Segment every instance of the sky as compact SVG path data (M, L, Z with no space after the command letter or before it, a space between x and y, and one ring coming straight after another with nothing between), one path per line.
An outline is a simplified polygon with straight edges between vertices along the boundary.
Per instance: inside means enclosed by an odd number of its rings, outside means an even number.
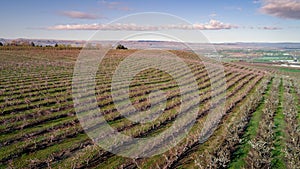
M179 34L188 38L184 39L191 42L198 42L200 38L196 36L193 32L200 32L210 42L218 43L225 42L300 42L300 0L207 0L203 1L199 0L187 1L161 0L116 0L112 1L106 0L60 0L44 1L28 0L24 1L18 0L11 0L9 1L2 1L0 8L1 13L0 18L1 22L0 33L0 38L6 38L13 39L18 38L41 39L80 40L88 40L96 34L104 40L115 39L127 35L146 32L157 32ZM153 19L147 15L139 14L146 12L157 12ZM170 13L170 17L166 16Z

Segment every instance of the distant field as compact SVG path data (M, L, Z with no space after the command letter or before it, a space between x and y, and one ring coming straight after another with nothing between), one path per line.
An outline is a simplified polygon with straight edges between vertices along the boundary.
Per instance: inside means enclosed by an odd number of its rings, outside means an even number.
M290 68L286 68L282 67L278 69L281 71L286 72L291 72L300 73L300 69Z
M263 56L265 57L261 57L259 58L253 59L253 61L258 62L270 62L284 60L291 60L291 58L289 57L269 57Z
M80 124L75 112L72 96L72 80L74 66L80 49L64 49L60 50L48 49L37 49L7 50L0 50L0 168L163 168L296 168L300 166L299 154L300 150L300 132L299 128L300 120L300 85L299 81L300 73L298 69L280 68L285 73L278 73L276 69L268 69L263 66L242 64L238 62L229 62L223 63L225 71L226 90L225 114L213 135L203 144L199 143L200 132L207 116L211 98L221 99L222 92L212 95L209 75L203 63L195 59L192 54L182 51L169 51L182 58L192 71L198 84L201 103L193 106L199 106L199 111L196 121L186 137L179 144L163 154L149 158L131 159L118 156L106 151L94 144L92 140L86 135ZM167 108L162 115L153 122L144 124L134 123L122 116L116 109L111 96L111 78L118 64L127 56L131 54L137 50L111 50L103 60L96 76L97 85L95 89L98 104L105 118L114 129L133 137L147 137L154 136L168 128L175 121L180 105L180 94L174 80L167 73L153 69L146 70L140 73L134 78L130 88L130 98L136 109L145 110L151 106L147 99L150 91L159 89L165 91L168 97ZM210 75L220 80L224 77L216 70ZM177 75L187 73L179 69ZM288 76L291 71L294 76Z

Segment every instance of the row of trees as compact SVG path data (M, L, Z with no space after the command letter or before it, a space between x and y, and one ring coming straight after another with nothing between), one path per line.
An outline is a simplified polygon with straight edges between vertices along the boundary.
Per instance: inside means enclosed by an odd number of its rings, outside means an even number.
M8 43L6 43L0 42L0 46L30 46L35 47L36 46L34 42L24 41L12 41Z
M73 46L70 44L67 45L63 44L57 44L57 42L54 46L52 45L44 45L46 46L41 45L37 45L33 42L23 41L11 41L13 42L6 43L0 42L0 46L15 46L30 47L51 47L66 48L70 48Z
M79 50L83 48L81 47L74 47L70 44L66 45L64 44L46 45L38 45L33 42L27 42L25 43L21 42L15 43L9 42L11 43L6 43L0 42L0 50L18 50L35 49L45 49L62 50Z
M12 41L12 42L4 44L5 43L0 42L0 46L14 46L31 47L44 47L41 45L37 45L33 42L23 41ZM50 45L46 45L45 47L49 47L62 48L72 48L72 45L70 44L67 45L63 44L57 44L57 42L54 46ZM129 49L128 48L121 44L120 44L116 46L116 49L125 50Z

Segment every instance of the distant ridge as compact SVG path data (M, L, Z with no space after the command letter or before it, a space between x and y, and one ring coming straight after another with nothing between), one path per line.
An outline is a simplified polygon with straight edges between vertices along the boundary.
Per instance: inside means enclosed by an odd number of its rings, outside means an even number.
M152 40L137 40L137 42L150 42L154 43L159 42L163 42L165 41Z

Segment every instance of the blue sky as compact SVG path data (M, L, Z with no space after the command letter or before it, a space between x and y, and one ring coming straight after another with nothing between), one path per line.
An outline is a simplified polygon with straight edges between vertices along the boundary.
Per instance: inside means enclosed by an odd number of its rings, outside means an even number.
M43 1L27 0L25 1L13 0L1 2L0 8L2 15L0 15L1 25L0 38L26 38L55 39L88 40L95 33L97 28L106 29L102 32L109 31L118 31L122 30L126 31L130 25L120 25L118 29L105 26L107 23L126 15L143 12L160 12L167 13L178 16L188 21L191 25L190 29L200 31L212 42L300 42L300 0L222 0L200 1L145 0L141 1L133 0L117 0L113 1L103 0L61 0ZM134 25L134 30L141 31L145 25ZM191 31L185 28L178 27L175 29L181 29L187 31ZM167 29L171 29L169 25L164 25ZM190 41L198 41L191 37ZM152 29L146 28L147 31L153 31Z

